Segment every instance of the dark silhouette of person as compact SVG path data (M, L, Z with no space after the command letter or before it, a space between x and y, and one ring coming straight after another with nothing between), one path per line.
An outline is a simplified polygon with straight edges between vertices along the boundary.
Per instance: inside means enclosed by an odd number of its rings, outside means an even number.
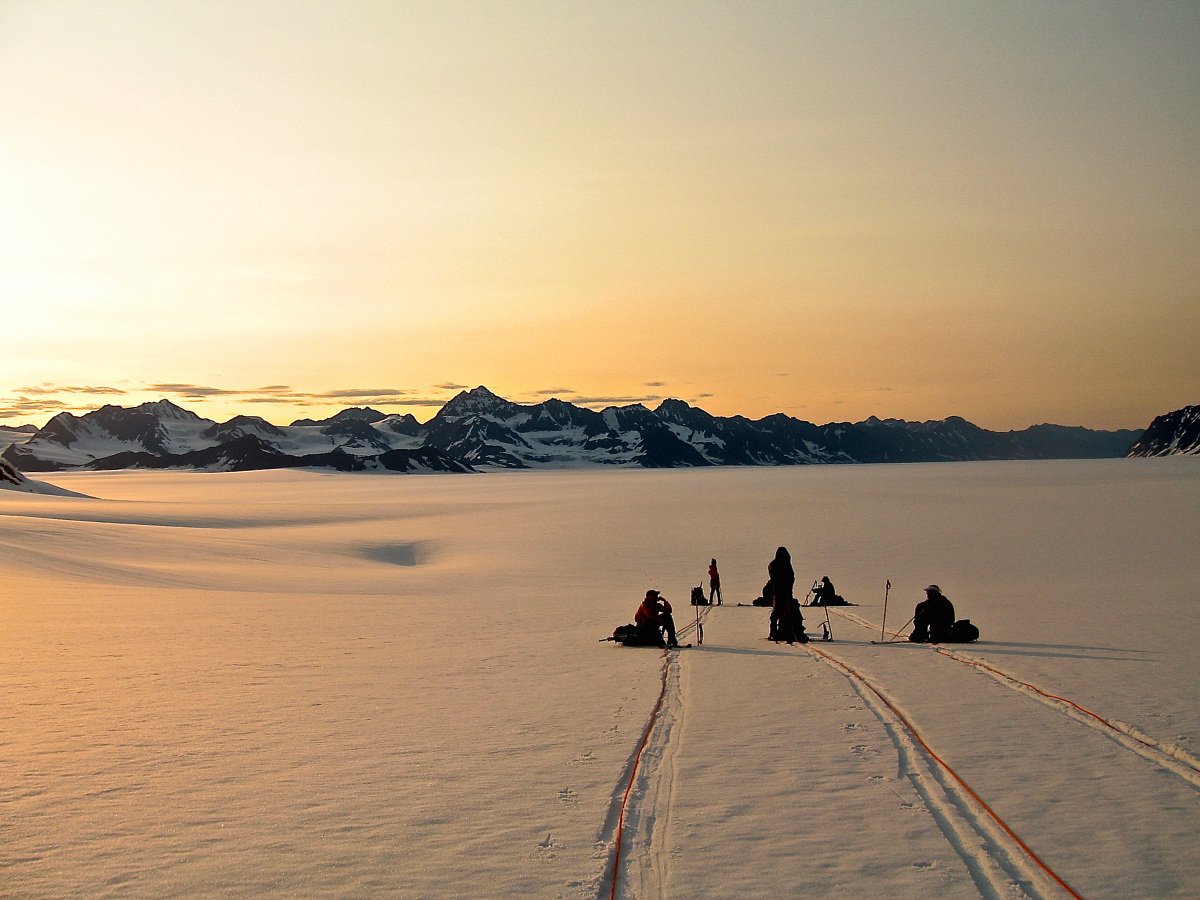
M710 605L714 604L721 605L723 599L720 581L720 575L717 566L717 561L714 557L709 564L708 571L710 586L709 601Z
M837 604L839 599L832 583L827 575L822 577L821 581L815 588L815 593L811 605L816 606L824 606Z
M678 647L676 632L670 603L656 590L648 590L644 599L635 613L635 624L648 643L663 645L663 631L666 631L666 647Z
M950 640L955 620L955 610L950 600L942 594L940 587L934 583L925 588L926 599L917 604L914 615L914 629L908 641L937 643Z
M781 546L768 566L768 572L773 601L770 639L777 641L784 640L789 643L809 641L804 632L803 619L798 602L794 596L795 575L789 552L786 548Z

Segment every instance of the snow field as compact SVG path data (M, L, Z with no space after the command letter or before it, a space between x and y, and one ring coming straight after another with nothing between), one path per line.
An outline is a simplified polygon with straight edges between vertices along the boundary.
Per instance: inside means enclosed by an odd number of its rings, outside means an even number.
M653 586L671 598L681 627L695 617L686 599L713 555L720 561L727 606L705 611L705 645L682 651L668 671L667 696L631 789L617 896L1063 896L909 736L866 686L808 649L765 642L767 610L732 606L756 597L777 544L790 546L801 591L824 573L856 607L830 611L836 641L815 645L879 688L928 743L1067 884L1086 897L1196 896L1197 784L1187 776L1200 734L1193 553L1200 470L1194 459L665 472L563 472L417 477L284 472L231 474L93 473L54 477L57 484L101 499L0 495L0 550L6 563L0 615L0 882L15 895L608 896L615 805L662 684L662 652L599 644ZM907 620L923 586L935 580L983 633L981 643L954 649L993 673L918 646L877 647L885 578L890 578L889 631ZM1076 702L1148 740L1147 744L1084 721L1011 679ZM825 611L805 610L811 631Z

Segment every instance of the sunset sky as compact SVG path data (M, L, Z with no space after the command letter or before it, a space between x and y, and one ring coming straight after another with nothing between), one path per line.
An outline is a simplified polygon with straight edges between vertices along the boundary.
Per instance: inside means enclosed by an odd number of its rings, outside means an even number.
M519 403L556 397L591 407L679 397L718 415L783 413L820 423L878 416L922 420L957 415L996 430L1047 422L1103 428L1144 427L1154 416L1200 400L1200 2L1184 2L534 2L314 2L302 0L0 0L0 424L44 423L53 413L167 397L212 419L250 412L281 423L364 404L425 419L460 388L482 384Z

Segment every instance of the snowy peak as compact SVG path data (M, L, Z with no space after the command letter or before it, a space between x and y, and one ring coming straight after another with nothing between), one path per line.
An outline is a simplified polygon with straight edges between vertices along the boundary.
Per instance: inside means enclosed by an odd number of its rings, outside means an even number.
M375 423L375 427L382 431L388 431L399 435L413 436L419 433L422 427L419 421L411 413L401 415L389 415Z
M291 425L298 426L319 426L336 425L346 422L362 422L373 424L387 418L386 414L368 407L352 407L343 410L331 417L322 420L302 419L294 421Z
M24 484L25 480L24 476L10 463L4 460L0 459L0 482L18 487L20 487Z
M188 422L201 422L202 418L193 412L180 407L168 400L163 399L158 401L144 403L135 408L134 412L142 413L161 420ZM115 409L122 409L119 407L111 407Z
M507 418L519 413L521 407L516 404L499 397L482 385L470 390L461 392L444 405L437 415L445 419L459 419L474 415L480 415L498 418Z
M71 497L84 497L88 496L43 482L28 478L7 460L0 459L0 491L9 491L30 494L49 495Z
M1191 405L1155 418L1143 435L1130 447L1127 455L1131 457L1154 457L1176 455L1200 455L1200 405Z
M284 432L276 426L257 416L238 415L224 423L207 428L202 432L203 436L220 442L224 442L248 435L253 435L265 438L278 438L284 436Z

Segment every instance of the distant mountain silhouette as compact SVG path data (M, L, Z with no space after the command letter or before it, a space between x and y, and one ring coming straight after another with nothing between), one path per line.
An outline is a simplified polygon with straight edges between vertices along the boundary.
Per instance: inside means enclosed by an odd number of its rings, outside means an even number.
M1155 418L1148 428L1129 450L1127 455L1131 457L1151 457L1186 454L1200 454L1200 405L1192 405Z
M390 415L368 408L350 408L324 420L303 419L281 427L255 416L236 416L223 424L204 419L165 400L129 409L109 405L80 417L61 412L27 440L10 445L1 456L25 472L68 469L175 468L215 471L307 467L352 471L468 472L476 469L608 466L654 468L1121 457L1141 434L1136 431L1101 431L1044 424L1013 432L990 432L958 417L920 423L872 418L863 422L817 425L777 413L755 421L740 416L718 417L678 399L664 400L654 411L638 403L595 411L556 399L528 405L507 401L481 386L454 396L424 425L410 415Z

